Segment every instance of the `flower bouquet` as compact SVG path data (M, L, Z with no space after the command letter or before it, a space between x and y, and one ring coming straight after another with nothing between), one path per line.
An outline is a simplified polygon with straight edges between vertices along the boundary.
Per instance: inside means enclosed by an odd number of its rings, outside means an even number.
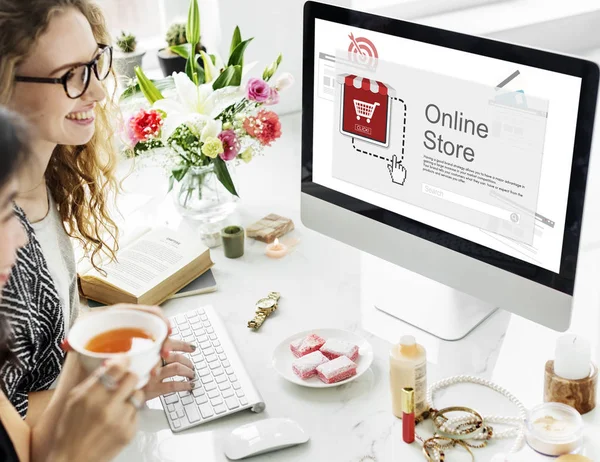
M280 92L293 84L293 77L286 73L274 78L282 59L281 54L263 72L261 78L247 76L254 64L244 65L244 53L252 38L242 40L240 29L236 27L232 38L229 55L226 63L219 56L196 51L200 36L197 0L191 0L186 32L189 43L171 48L187 60L186 73L176 73L162 81L150 81L139 66L136 70L137 83L123 93L122 101L142 92L146 102L127 119L126 127L129 140L128 151L135 156L158 152L164 157L170 176L170 191L175 186L175 201L184 215L214 221L220 220L233 211L238 193L229 171L236 165L250 162L281 136L281 126L278 115L269 108L278 103Z

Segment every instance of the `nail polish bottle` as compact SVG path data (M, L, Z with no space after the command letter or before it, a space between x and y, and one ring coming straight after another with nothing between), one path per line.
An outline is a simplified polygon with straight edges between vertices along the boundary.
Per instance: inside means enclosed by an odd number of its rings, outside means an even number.
M415 437L415 416L414 393L414 389L407 387L402 389L402 413L403 411L402 425L403 441L408 444L414 443Z

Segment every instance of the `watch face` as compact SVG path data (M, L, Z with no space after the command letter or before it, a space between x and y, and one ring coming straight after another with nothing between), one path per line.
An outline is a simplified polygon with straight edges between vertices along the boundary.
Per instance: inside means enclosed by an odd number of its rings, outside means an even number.
M257 307L263 309L268 309L272 308L276 305L276 301L272 299L267 298L263 298L257 302Z

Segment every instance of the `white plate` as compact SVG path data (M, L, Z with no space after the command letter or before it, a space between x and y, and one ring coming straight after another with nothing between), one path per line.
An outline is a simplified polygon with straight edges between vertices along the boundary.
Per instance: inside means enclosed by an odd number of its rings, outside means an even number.
M362 375L370 366L373 360L373 350L371 345L364 339L355 333L348 331L336 329L316 329L308 331L302 332L289 337L281 342L275 349L273 354L272 363L275 369L282 377L291 382L303 386L317 388L326 388L338 386L348 383ZM359 346L359 356L355 362L358 364L356 375L342 381L336 383L330 384L323 383L319 378L315 376L305 380L298 377L293 371L292 366L293 362L297 359L290 350L290 343L295 340L311 334L315 334L326 340L333 338L341 339Z

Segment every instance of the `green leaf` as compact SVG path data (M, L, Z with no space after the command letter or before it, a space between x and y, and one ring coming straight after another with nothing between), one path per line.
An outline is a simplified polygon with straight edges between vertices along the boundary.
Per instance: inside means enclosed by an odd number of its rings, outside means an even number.
M188 43L184 44L171 46L169 47L170 51L171 51L184 58L184 59L188 59L190 55L191 45Z
M224 161L220 157L216 157L213 161L215 167L215 171L216 175L219 180L228 191L235 196L239 197L232 180L226 165Z
M169 178L169 184L168 191L166 192L171 192L173 188L175 179L173 175L171 174Z
M217 90L228 86L233 79L235 72L235 66L230 66L225 69L213 83L213 90Z
M154 104L155 102L164 98L160 91L156 87L147 77L139 66L136 66L135 71L139 84L141 90L146 98L150 104Z
M189 169L189 166L185 165L186 166L182 166L175 169L171 172L174 179L179 182L180 181L184 178L187 173Z
M172 76L170 76L165 78L156 80L150 80L155 86L159 91L166 90L173 88L173 84L174 85ZM141 92L141 88L138 81L133 85L128 86L121 95L119 101L122 102L131 97Z
M193 59L188 58L186 62L185 71L185 72L192 82L194 82L196 86L197 85L199 84L199 79Z
M239 43L233 51L229 57L228 66L233 66L238 65L243 66L243 60L245 51L248 45L254 38L251 38L246 40Z
M210 59L212 59L203 51L201 51L200 54L201 57L204 65L204 68L205 80L210 82L213 78L213 77L210 70L212 61L211 63Z
M239 86L241 85L242 77L242 66L238 65L232 67L234 67L234 74L230 82L229 81L229 85L234 86Z
M188 41L193 47L200 42L200 14L197 0L191 0L188 13L188 17L186 29L186 36Z
M238 45L242 42L240 28L239 30L239 26L236 26L233 35L230 47L230 53L229 51L230 56L231 56Z

